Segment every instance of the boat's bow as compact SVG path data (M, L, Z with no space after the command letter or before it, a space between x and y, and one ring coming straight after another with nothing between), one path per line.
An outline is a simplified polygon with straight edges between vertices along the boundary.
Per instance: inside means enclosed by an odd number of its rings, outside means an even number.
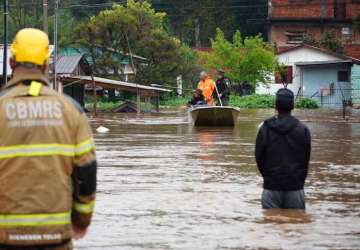
M228 107L212 106L207 106L203 107L195 107L190 110L191 115L193 122L195 126L235 126L239 113L240 109L238 108L227 106Z

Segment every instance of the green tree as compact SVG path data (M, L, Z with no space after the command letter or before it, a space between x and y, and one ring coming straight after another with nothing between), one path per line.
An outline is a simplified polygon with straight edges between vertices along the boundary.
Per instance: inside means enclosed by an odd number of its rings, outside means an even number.
M146 84L154 83L159 84L174 84L177 76L187 71L191 63L188 49L181 44L179 40L169 35L164 28L165 13L155 11L147 1L142 1L128 0L126 6L122 5L115 5L109 10L105 10L99 13L99 15L91 17L89 21L85 21L78 26L74 35L74 40L77 47L85 49L92 60L94 70L97 75L117 79L122 79L123 74L122 69L122 62L129 59L129 54L138 55L147 59L145 60L133 60L136 71L136 76L135 80L139 83Z
M61 6L70 10L72 16L77 20L84 20L96 15L101 11L108 8L112 6L112 0L86 0L88 1L80 0L61 0Z
M309 45L319 47L319 42L317 42L313 36L314 35L309 34L305 34L303 37L303 43Z
M338 53L343 53L343 49L344 49L342 45L342 41L335 36L337 35L333 32L326 32L322 37L320 41L320 45L325 48L331 51Z
M235 16L232 8L230 8L232 1L230 0L225 0L221 1L215 0L181 1L176 0L165 0L160 4L155 5L160 9L165 9L168 14L168 18L170 25L170 29L174 35L176 35L182 41L192 46L201 47L210 46L210 39L215 35L217 27L221 27L227 36L228 35L232 34L236 28Z
M11 42L17 31L23 28L30 28L28 27L43 29L43 0L31 0L27 1L15 0L9 0L9 14L8 37L8 41ZM59 20L58 25L58 37L60 46L64 46L68 45L71 40L69 38L73 31L73 27L77 25L77 21L72 14L71 9L65 8L66 4L70 4L70 0L63 0L58 11ZM54 0L48 0L48 4L49 8L48 12L49 34L50 39L51 43L54 43L53 39L54 25ZM1 15L0 20L0 38L2 44L3 38L3 18ZM1 4L1 8L4 6Z
M240 32L236 30L232 41L228 41L225 37L223 32L218 28L216 38L212 42L212 46L213 52L206 54L204 60L207 69L218 69L220 68L226 71L226 75L230 77L234 83L240 83L247 80L254 88L258 84L268 84L270 75L274 72L276 65L276 58L273 50L269 48L260 36L250 37L243 39Z
M42 0L31 0L27 1L15 0L9 0L8 5L9 3L8 26L8 41L10 42L13 38L17 31L22 28L29 27L40 28L42 25ZM4 31L3 30L3 17L1 14L0 19L0 38L2 44ZM0 1L1 8L0 13L3 13L3 4L4 0Z

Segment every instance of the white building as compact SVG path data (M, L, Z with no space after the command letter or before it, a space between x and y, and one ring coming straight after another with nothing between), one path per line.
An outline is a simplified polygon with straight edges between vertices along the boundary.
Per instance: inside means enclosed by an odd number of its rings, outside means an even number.
M350 83L351 67L353 63L358 63L360 61L346 56L331 52L315 47L307 45L299 45L279 52L277 56L280 63L284 64L288 73L285 81L288 83L287 87L293 91L295 95L314 96L317 92L333 83L337 89L345 86L338 84L346 82ZM256 93L261 94L269 94L274 95L278 89L285 87L279 80L272 76L272 82L267 86L262 85L256 88Z

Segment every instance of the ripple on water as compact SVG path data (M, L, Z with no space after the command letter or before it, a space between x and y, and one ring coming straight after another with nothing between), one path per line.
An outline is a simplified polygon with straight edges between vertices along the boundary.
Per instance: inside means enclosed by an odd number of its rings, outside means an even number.
M242 110L240 124L233 129L194 128L186 122L187 116L185 112L169 112L164 114L139 116L133 115L110 114L99 118L90 119L93 127L102 125L110 128L109 134L95 134L99 164L99 180L96 211L93 223L86 239L76 242L76 249L307 249L360 249L360 164L360 126L338 122L334 112L297 112L301 120L306 120L313 136L313 150L309 175L306 185L307 209L306 213L295 211L264 211L260 210L261 180L254 161L254 143L258 124L274 112L263 110ZM328 122L320 122L323 118Z

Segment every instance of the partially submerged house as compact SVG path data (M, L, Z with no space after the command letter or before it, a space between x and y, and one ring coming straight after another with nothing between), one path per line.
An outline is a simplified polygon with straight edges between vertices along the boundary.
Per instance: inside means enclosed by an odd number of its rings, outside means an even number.
M106 89L112 89L120 91L126 91L131 92L135 94L137 98L136 104L137 106L136 111L139 112L141 111L141 100L143 97L146 107L146 111L151 111L151 104L154 103L156 111L159 111L159 101L162 94L171 92L172 91L167 89L161 88L148 86L135 83L132 83L91 76L65 76L61 78L61 80L65 86L73 84L84 85L92 86L91 87L93 91L94 103L94 112L97 113L96 105L97 101L96 88L99 87Z
M155 109L159 111L159 98L164 93L172 92L167 89L148 86L139 84L96 77L93 74L90 66L85 55L76 51L71 51L71 53L65 53L57 57L56 67L57 77L57 88L61 89L64 93L70 96L78 102L81 106L85 107L85 90L88 89L92 92L96 104L97 95L96 94L98 89L113 89L119 91L125 91L133 93L137 98L136 105L131 105L130 109L125 109L127 112L137 110L135 111L140 112L140 103L145 101L145 109L150 112L152 104L155 104ZM130 65L129 61L124 60L122 64L126 80L127 80L136 73L135 72ZM3 77L2 71L3 67L3 47L0 47L0 80L2 83ZM7 65L7 77L10 78L12 71L8 62ZM134 55L132 56L138 60L146 60L145 58ZM8 49L8 54L10 58L10 49ZM53 52L53 46L49 49ZM49 68L53 68L53 64L51 64ZM50 74L51 76L54 72L52 70ZM96 113L96 106L94 110ZM118 109L115 111L122 111Z
M354 95L354 89L352 81L352 73L355 69L354 65L360 64L360 60L355 59L344 55L331 52L315 47L307 45L298 45L281 51L277 54L279 62L285 65L287 76L283 79L273 76L272 81L268 86L259 86L256 91L258 94L275 94L278 89L284 87L283 82L287 84L287 87L293 91L297 97L303 96L315 99L324 106L334 107L341 106L343 100L357 99L359 97Z
M147 63L147 58L134 54L119 52L111 48L107 48L112 54L113 59L119 63L119 67L120 71L116 74L122 76L122 81L129 82L133 80L136 73L136 68L135 70L133 66L141 64ZM60 54L64 56L77 56L80 54L85 55L85 59L91 67L94 65L94 59L90 54L89 56L89 51L81 48L73 48L70 47L66 48L62 48ZM103 50L98 49L94 51L97 54L101 54ZM109 74L113 74L115 72L108 72Z
M71 77L85 75L91 75L91 69L86 60L85 59L84 54L79 54L75 55L71 55L59 56L56 65L56 71L59 79L66 77ZM62 85L63 91L66 94L74 98L81 106L85 106L84 96L85 98L85 85L75 83L66 84Z
M137 98L136 103L128 103L129 107L115 109L116 112L126 111L127 112L134 111L138 112L143 111L151 111L152 104L155 104L155 110L159 111L159 98L164 93L171 92L170 90L128 82L133 77L136 71L132 68L130 61L130 57L121 61L121 72L124 76L124 81L108 79L95 76L91 69L91 58L87 57L83 53L79 53L78 50L71 49L63 50L63 55L58 58L56 67L59 78L63 85L64 92L71 96L83 106L84 106L84 102L85 93L92 94L94 101L94 111L96 114L96 105L98 93L103 92L103 89L129 92L134 94ZM146 58L135 55L127 55L132 57L133 60L146 61ZM141 108L141 102L145 103L145 108Z

